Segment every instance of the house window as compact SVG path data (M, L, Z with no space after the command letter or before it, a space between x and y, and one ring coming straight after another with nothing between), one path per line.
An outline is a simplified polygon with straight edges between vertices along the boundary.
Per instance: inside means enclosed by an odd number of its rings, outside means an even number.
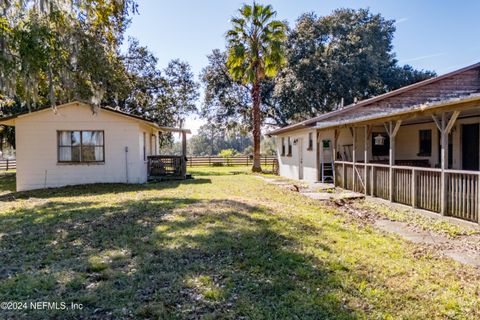
M58 162L104 162L104 131L57 131L58 139Z
M147 133L143 132L143 158L145 162L147 159L146 141L146 134Z
M292 156L292 147L291 138L289 137L287 138L288 144L288 152L287 156Z
M372 132L372 156L388 156L389 154L389 149L390 145L389 140L387 133ZM384 137L381 140L380 137ZM374 139L377 138L377 140Z
M432 131L430 130L419 130L419 151L418 156L431 156L432 144Z
M283 136L281 139L281 156L285 156L285 139Z
M306 150L313 150L313 134L311 131L308 135L308 149Z

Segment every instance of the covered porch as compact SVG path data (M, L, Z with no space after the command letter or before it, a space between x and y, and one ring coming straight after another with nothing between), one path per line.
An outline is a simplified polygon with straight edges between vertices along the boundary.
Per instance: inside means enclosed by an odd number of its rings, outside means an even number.
M187 129L181 129L166 127L160 127L159 132L172 132L179 133L181 136L182 147L180 155L160 155L156 152L147 156L147 168L148 180L167 180L165 179L181 180L189 178L187 171L187 134L191 134L191 131ZM150 149L153 150L157 150L156 148Z
M465 99L455 99L445 102L426 104L420 107L403 112L392 112L385 116L365 115L354 120L345 120L345 123L331 123L324 121L316 126L319 141L331 140L333 159L333 179L336 186L418 208L424 209L474 222L479 222L480 216L480 140L480 98L476 96ZM319 168L321 168L324 150L319 149Z

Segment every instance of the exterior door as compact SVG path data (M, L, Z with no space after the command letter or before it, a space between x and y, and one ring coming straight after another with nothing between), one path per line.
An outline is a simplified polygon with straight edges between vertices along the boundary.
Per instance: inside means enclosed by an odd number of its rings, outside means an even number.
M466 124L462 126L462 170L479 170L479 123L475 124Z
M302 180L303 178L303 170L304 172L303 163L303 139L299 138L297 146L298 146L298 150L299 172L299 180Z

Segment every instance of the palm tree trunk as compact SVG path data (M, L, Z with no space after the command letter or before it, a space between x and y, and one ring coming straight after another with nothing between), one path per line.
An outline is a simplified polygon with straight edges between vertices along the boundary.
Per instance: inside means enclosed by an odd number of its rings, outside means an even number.
M260 149L261 127L260 99L260 86L258 82L253 84L252 91L251 91L253 103L253 145L254 151L252 172L262 172L261 166Z

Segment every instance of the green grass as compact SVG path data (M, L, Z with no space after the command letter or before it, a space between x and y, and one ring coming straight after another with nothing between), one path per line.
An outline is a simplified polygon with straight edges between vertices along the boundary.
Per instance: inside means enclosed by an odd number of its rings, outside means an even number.
M417 319L443 318L447 319L478 318L480 283L477 270L437 256L428 250L419 251L417 246L357 225L346 218L342 212L300 195L268 184L249 174L231 175L231 171L249 171L238 167L194 168L195 180L166 182L143 185L92 185L11 194L1 197L0 228L0 301L60 301L81 303L85 308L77 310L0 311L1 318L43 319L49 317L66 319L91 318L103 319L107 318L238 319L386 319L390 318ZM7 180L12 177L6 176L0 180L0 186L8 193Z

